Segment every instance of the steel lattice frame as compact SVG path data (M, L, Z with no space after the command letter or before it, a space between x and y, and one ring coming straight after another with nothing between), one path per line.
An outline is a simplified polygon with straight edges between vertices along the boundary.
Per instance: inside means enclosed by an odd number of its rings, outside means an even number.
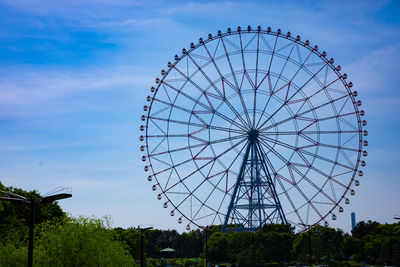
M147 180L155 182L152 189L158 192L157 198L164 201L164 207L171 209L171 216L177 215L179 224L185 220L188 231L191 225L203 226L213 224L236 225L238 229L255 230L267 223L288 223L300 228L322 222L328 223L328 215L332 213L332 219L336 219L335 209L342 213L342 202L349 204L348 195L355 195L352 186L360 184L355 175L364 175L358 167L366 165L360 156L368 156L363 147L369 144L363 137L369 133L361 128L366 125L366 121L361 119L365 112L358 109L362 102L355 99L357 92L351 90L352 83L346 81L348 75L340 73L341 67L332 65L335 60L326 58L326 52L319 52L318 47L291 36L290 32L286 34L249 26L246 30L229 31L199 40L198 44L191 43L189 50L183 49L181 56L176 55L173 63L169 62L167 71L161 70L162 77L156 79L156 87L151 88L153 95L146 97L150 104L144 107L145 114L141 119L146 123L139 128L146 133L139 138L146 143L140 148L147 153L141 159L146 162L145 171L150 172Z

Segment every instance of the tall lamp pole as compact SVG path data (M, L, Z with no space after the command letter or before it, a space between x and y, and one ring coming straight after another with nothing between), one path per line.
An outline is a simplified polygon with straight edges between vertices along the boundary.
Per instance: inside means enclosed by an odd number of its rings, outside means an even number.
M144 244L143 235L144 231L149 230L154 228L152 227L140 228L140 226L138 226L138 229L140 233L141 252L141 256L140 259L141 265L139 266L143 267L145 266L144 263Z
M33 199L30 200L24 197L14 193L0 190L0 191L9 195L6 197L0 197L0 200L7 201L14 203L29 205L30 210L29 229L28 253L28 262L27 266L32 267L33 261L33 242L34 230L35 220L36 208L37 204L41 203L48 204L52 203L55 201L63 199L72 197L72 194L67 193L63 193L47 196L37 200Z
M312 253L311 238L311 225L304 224L300 223L300 225L307 227L308 231L308 235L309 251L309 263L310 267L312 266Z
M208 224L205 228L205 266L207 267L209 266L208 261L208 235L209 230L208 229Z

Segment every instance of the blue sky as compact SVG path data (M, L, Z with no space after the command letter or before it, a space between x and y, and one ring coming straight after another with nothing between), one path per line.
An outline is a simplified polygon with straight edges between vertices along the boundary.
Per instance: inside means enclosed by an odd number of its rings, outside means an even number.
M210 33L246 25L277 28L300 35L327 52L348 74L360 95L368 122L369 142L367 168L351 204L332 226L350 229L350 211L356 211L358 221L370 219L382 222L393 222L393 215L400 214L399 140L400 122L400 67L400 3L396 1L297 1L145 1L109 0L87 1L3 0L0 5L0 180L4 185L37 190L44 193L60 185L72 187L73 198L60 203L64 210L74 215L96 216L111 215L115 226L151 225L163 229L174 228L183 229L156 198L146 178L140 158L139 125L145 99L155 79L170 60L185 47Z

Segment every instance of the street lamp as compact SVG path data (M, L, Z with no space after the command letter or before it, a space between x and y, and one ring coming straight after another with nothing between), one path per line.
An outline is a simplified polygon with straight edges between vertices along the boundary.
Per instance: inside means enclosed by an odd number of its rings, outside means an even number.
M311 225L301 223L299 224L305 227L307 227L308 231L309 247L309 263L310 267L312 266L312 254L311 239Z
M209 233L208 225L204 228L205 232L205 266L207 267L209 266L208 261L208 243L207 245L208 241L208 231Z
M208 243L207 245L208 237L208 232L210 231L208 227L209 226L207 226L203 228L205 235L205 267L206 267L210 266L208 264ZM196 232L197 237L201 237L201 233L199 228Z
M140 228L140 226L138 226L138 229L140 233L141 252L141 259L140 257L141 261L140 260L141 264L141 267L144 267L144 246L143 237L143 233L147 230L153 229L153 227Z
M40 203L49 204L55 201L63 199L72 197L72 194L66 193L61 193L44 197L37 200L33 199L28 199L15 193L6 191L0 190L0 192L6 193L8 197L0 197L0 200L12 202L13 203L29 205L30 207L29 233L28 254L28 262L27 266L32 267L33 261L33 239L35 219L35 215L36 205Z

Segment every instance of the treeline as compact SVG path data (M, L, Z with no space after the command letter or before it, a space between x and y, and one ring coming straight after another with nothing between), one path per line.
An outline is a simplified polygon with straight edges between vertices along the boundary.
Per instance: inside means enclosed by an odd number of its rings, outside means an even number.
M293 227L282 225L266 225L256 232L232 232L222 233L220 226L212 226L206 230L195 230L181 234L174 230L149 230L144 233L144 242L145 254L149 263L158 264L161 257L181 258L181 265L203 266L207 248L207 258L214 263L231 264L242 266L278 266L308 264L309 254L309 236L311 239L313 264L336 266L359 266L363 263L377 265L400 265L400 224L383 224L369 221L359 222L350 235L339 229L319 226L313 227L309 233L296 233ZM140 231L134 228L112 228L110 218L70 218L61 209L57 203L40 206L37 212L35 234L34 266L134 266L139 264L140 254ZM27 261L28 227L29 211L26 206L0 201L0 266L26 266ZM29 198L39 199L40 195L35 191L28 192L14 188L6 188L0 183L0 190L11 191ZM161 254L160 249L172 248L177 251L172 254Z

